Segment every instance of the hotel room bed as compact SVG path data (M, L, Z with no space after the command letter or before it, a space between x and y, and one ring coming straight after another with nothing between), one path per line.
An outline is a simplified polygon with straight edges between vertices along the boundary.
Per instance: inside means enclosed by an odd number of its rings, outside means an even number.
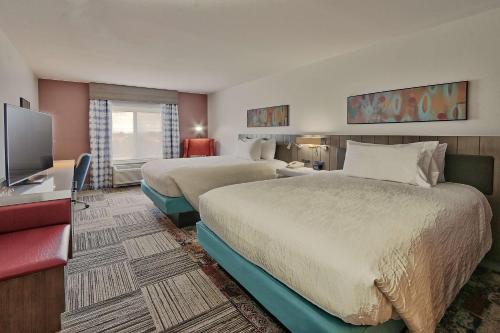
M285 162L278 160L262 160L254 161L231 156L214 156L210 157L204 157L169 159L156 160L145 163L142 168L143 180L141 186L145 194L166 214L175 214L198 210L198 199L200 195L212 189L223 186L240 183L271 179L276 178L276 170L286 166Z
M143 165L142 170L143 177L147 184L164 196L173 197L180 197L184 195L176 182L175 176L172 172L179 169L192 168L215 167L220 167L224 166L228 167L240 165L257 163L271 166L275 170L286 166L285 162L278 160L263 160L253 161L229 155L223 156L196 157L190 158L161 159L148 162Z
M491 246L491 208L483 194L471 186L453 183L443 183L429 189L406 184L344 176L340 173L322 173L314 175L229 186L208 192L200 197L200 243L217 259L224 260L222 248L226 246L248 266L257 265L268 277L263 280L277 279L289 293L300 295L304 304L319 308L312 314L331 314L329 325L327 320L325 332L342 326L345 332L359 331L359 326L351 326L352 330L336 318L353 325L380 325L374 332L396 332L402 328L395 319L402 318L411 332L432 332L446 309ZM305 331L289 314L274 313L292 330ZM228 271L238 272L229 259ZM258 289L254 295L259 299ZM273 312L272 301L269 310Z

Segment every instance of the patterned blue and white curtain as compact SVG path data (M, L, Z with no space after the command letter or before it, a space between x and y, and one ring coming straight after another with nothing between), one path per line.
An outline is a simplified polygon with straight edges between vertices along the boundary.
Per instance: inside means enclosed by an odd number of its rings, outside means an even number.
M180 155L180 142L179 121L177 105L175 104L162 104L161 107L162 133L162 148L163 158L167 159L170 158L178 158Z
M91 186L94 189L105 188L112 187L112 169L111 146L112 124L112 114L110 102L103 100L90 100L89 111L89 124L90 144L92 159L90 178Z

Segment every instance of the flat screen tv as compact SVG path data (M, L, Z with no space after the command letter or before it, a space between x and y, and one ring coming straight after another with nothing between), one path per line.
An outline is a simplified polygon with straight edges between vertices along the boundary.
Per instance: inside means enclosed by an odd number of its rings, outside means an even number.
M52 116L39 112L33 111L19 107L5 104L4 109L5 168L6 172L6 179L9 186L25 181L34 175L52 167L53 165L52 140Z

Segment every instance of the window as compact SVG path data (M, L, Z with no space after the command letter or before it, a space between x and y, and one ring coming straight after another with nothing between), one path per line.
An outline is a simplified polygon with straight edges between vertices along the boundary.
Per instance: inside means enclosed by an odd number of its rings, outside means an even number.
M114 162L127 161L140 161L157 158L162 158L161 112L161 106L157 104L134 103L130 102L113 101L111 104L112 112L112 157Z

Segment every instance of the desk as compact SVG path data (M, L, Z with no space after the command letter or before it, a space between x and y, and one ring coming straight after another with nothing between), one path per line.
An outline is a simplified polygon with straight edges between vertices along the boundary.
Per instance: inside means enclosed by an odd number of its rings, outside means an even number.
M72 198L74 164L74 160L59 160L54 162L54 167L38 173L37 175L45 175L46 179L42 182L38 184L33 184L15 185L10 187L4 186L0 187L0 207L14 205L31 203Z
M0 188L0 234L60 224L72 224L73 217L72 200L76 194L73 190L73 183L74 161L71 160L67 161L55 161L54 167L37 174L46 176L45 180L38 184L15 185L10 187L5 186Z

